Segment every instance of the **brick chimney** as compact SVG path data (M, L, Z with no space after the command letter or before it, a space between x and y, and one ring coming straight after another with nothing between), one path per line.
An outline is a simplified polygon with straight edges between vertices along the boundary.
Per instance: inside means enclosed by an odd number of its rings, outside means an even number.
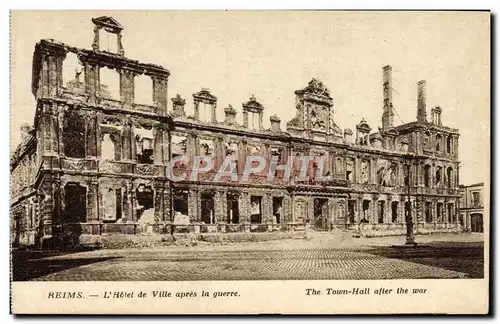
M394 111L392 97L392 68L389 64L383 67L383 106L382 125L382 129L385 130L392 128L394 125Z
M426 82L425 80L422 80L417 83L417 121L422 122L427 122L426 109L426 94L425 90Z

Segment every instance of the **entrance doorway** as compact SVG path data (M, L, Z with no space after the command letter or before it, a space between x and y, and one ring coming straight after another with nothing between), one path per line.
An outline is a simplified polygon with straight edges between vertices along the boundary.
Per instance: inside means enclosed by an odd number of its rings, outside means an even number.
M478 213L473 213L475 214L471 214L471 232L483 233L483 215Z
M314 221L313 225L316 230L328 230L328 200L324 198L315 198L314 201Z

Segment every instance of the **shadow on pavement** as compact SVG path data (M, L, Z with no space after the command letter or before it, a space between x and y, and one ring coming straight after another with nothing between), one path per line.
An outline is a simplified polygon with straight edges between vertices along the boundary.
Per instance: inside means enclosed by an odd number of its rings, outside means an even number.
M414 248L385 246L372 246L372 248L364 252L383 257L402 260L464 273L470 278L484 278L484 246L483 242L430 242Z
M106 261L111 259L115 259L118 257L66 258L62 257L54 259L50 257L69 255L82 251L68 252L44 251L20 251L12 251L12 281L26 281L68 269L94 263Z

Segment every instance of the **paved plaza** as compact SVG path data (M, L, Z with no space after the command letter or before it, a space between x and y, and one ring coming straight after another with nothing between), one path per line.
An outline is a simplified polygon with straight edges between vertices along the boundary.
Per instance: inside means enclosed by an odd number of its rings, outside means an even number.
M13 254L14 266L14 280L76 281L165 280L242 280L373 279L478 278L484 277L483 234L452 234L417 236L417 241L425 245L415 248L394 247L391 245L404 243L404 237L363 238L354 238L346 233L314 233L310 239L292 239L263 242L233 243L224 245L206 244L189 247L174 246L157 248L102 250L69 253L65 252L17 252Z

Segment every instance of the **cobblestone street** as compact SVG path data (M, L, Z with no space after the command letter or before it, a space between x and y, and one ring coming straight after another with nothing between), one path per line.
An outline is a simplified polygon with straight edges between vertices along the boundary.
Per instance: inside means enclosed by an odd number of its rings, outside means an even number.
M236 243L224 245L200 245L192 247L170 247L139 249L100 250L72 253L32 253L14 266L14 280L112 281L129 280L248 280L327 279L399 279L430 278L482 278L484 265L483 254L483 236L478 234L456 234L417 236L417 241L427 245L410 249L391 246L404 243L404 237L366 238L356 238L326 233L315 233L309 240L293 239L255 243Z

